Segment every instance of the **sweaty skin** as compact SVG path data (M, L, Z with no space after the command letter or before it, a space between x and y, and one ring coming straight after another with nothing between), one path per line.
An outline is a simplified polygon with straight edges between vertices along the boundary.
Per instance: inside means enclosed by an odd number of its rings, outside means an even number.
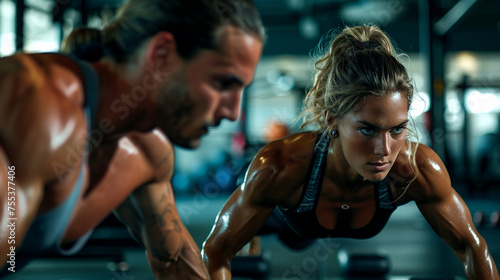
M463 265L468 279L490 279L499 280L498 271L485 242L474 226L467 206L452 187L446 168L436 153L424 145L419 145L416 154L417 172L411 170L406 155L410 146L404 141L408 108L398 92L381 97L369 97L359 103L354 110L344 116L335 128L340 136L331 141L327 157L327 166L316 211L318 221L324 228L333 230L337 228L357 229L366 226L372 219L376 209L374 182L387 178L394 198L399 198L396 203L400 205L413 201L438 235L453 249ZM275 207L290 208L297 204L301 196L315 141L317 134L310 132L301 132L268 144L254 157L242 186L235 191L223 207L208 238L205 242L202 253L212 279L231 279L230 263L235 254L255 236ZM350 215L340 208L346 201L350 201Z
M0 227L0 261L4 267L8 258L7 254L18 249L31 223L37 214L53 208L63 202L72 191L77 179L82 162L80 157L68 159L68 149L82 155L82 147L78 144L86 141L86 125L82 109L83 103L82 87L79 82L78 71L73 67L69 68L63 65L66 61L63 57L48 55L37 55L29 56L18 54L10 57L2 58L0 64L0 116L2 124L0 130L0 223L7 225L10 218L15 219L15 230L11 231L6 227ZM66 162L60 170L59 176L53 171L53 162ZM8 178L9 168L14 168L15 176ZM43 199L46 194L49 199ZM50 59L52 63L46 63Z
M8 166L16 166L16 245L20 244L30 224L36 215L52 208L64 201L73 190L81 164L85 166L86 180L63 241L74 241L96 226L112 211L125 223L136 240L145 247L150 264L157 279L209 279L197 246L179 218L170 182L174 166L173 143L193 148L198 146L208 127L218 125L222 119L236 120L243 88L250 84L262 50L262 44L259 39L230 26L221 29L220 50L202 50L193 60L185 61L177 55L173 35L163 31L153 37L144 49L144 59L137 62L137 67L121 66L105 60L92 64L100 79L100 91L96 125L104 132L102 137L91 138L82 110L83 104L82 78L80 71L72 61L62 56L50 54L29 55L21 54L1 60L0 67L0 114L2 122L0 133L0 223L7 224L7 178ZM161 103L164 98L192 107L191 114L178 116L168 103ZM3 227L0 232L1 262L5 263L7 257L9 232ZM89 138L94 140L87 162L82 162L83 149ZM64 169L53 170L53 162L61 163ZM137 93L148 93L138 100L132 98ZM173 117L177 122L165 122ZM174 127L181 122L183 127Z

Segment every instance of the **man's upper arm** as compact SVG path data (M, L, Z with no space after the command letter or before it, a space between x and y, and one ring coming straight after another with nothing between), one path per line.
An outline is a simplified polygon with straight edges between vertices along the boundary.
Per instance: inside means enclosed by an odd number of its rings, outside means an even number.
M78 114L74 108L66 108L70 113L60 110L62 98L51 90L51 84L47 82L45 74L37 63L33 62L28 55L9 56L0 60L0 187L0 218L3 225L7 224L7 218L11 218L10 213L15 213L15 230L16 248L20 245L21 241L38 211L44 195L44 186L50 182L59 183L67 177L57 177L62 173L67 174L79 167L78 162L67 164L67 151L63 147L76 146L78 138L85 139L85 134L73 135L73 133L83 126L83 118L78 118ZM3 250L10 245L4 238L9 238L10 232L6 227L0 230L0 239L3 259ZM65 128L64 124L71 128L66 131L67 137L61 137L57 129ZM63 168L55 170L52 165L55 161L65 163ZM66 117L66 123L56 118L61 116Z
M133 192L129 196L115 211L119 219L126 224L134 237L156 258L170 258L173 251L177 251L182 244L181 239L185 229L181 221L176 207L174 195L170 181L172 177L174 164L173 147L152 137L149 137L142 140L142 145L151 149L156 149L157 153L151 153L151 150L145 152L153 174L153 178L148 182L140 186Z
M0 147L0 222L3 226L0 230L0 259L1 263L0 268L4 266L8 257L7 254L11 253L15 253L20 246L24 237L27 232L32 221L36 215L42 194L42 181L27 178L18 172L16 166L9 161L1 145Z

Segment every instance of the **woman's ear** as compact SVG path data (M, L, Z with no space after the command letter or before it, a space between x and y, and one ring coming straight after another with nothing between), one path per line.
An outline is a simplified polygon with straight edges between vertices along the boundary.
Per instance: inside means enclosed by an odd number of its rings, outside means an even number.
M332 134L335 138L338 137L338 126L335 121L335 118L331 116L327 110L326 109L324 113L325 123L325 127L331 129Z
M327 110L325 110L324 113L324 117L327 128L328 127L332 126L334 122L334 117L331 116Z

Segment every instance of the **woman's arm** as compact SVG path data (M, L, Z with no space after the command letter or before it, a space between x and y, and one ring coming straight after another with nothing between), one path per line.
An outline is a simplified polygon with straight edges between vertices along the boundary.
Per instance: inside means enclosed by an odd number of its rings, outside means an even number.
M421 212L435 231L455 252L463 264L467 278L470 280L475 279L480 280L484 279L499 280L497 268L484 239L478 232L473 223L469 209L457 192L452 188L450 179L446 168L435 152L421 144L417 154L417 164L419 169L419 173L417 178L410 188L409 193L415 201Z
M208 270L212 280L231 279L230 264L236 253L255 236L273 210L275 206L287 202L301 183L302 172L305 168L300 167L301 163L290 159L288 152L281 152L281 148L276 148L280 143L276 143L266 147L257 154L249 168L243 185L233 193L221 210L217 218L214 226L208 238L204 244L202 254L207 264Z
M202 255L206 263L210 277L214 280L223 279L231 279L231 272L230 263L237 252L255 236L258 231L273 210L273 206L259 205L240 188L236 190L223 207L217 218L214 226L208 238L203 245Z

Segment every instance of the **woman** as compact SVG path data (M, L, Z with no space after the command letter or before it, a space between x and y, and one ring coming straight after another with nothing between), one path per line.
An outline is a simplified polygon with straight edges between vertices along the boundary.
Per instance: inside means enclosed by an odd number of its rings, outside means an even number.
M280 239L291 247L302 248L318 238L370 238L379 233L384 227L393 211L400 205L415 201L421 212L440 237L452 247L463 264L468 279L499 279L497 269L484 240L475 229L468 208L452 187L445 167L439 157L428 147L411 142L411 133L408 128L409 114L414 88L405 68L399 61L388 37L377 26L358 26L344 29L331 43L326 53L316 64L315 83L306 98L302 114L306 120L303 127L314 123L318 128L313 132L301 132L270 143L258 152L250 166L244 183L231 196L218 216L214 227L204 245L203 253L212 279L230 279L230 262L238 250L258 234L277 233Z

